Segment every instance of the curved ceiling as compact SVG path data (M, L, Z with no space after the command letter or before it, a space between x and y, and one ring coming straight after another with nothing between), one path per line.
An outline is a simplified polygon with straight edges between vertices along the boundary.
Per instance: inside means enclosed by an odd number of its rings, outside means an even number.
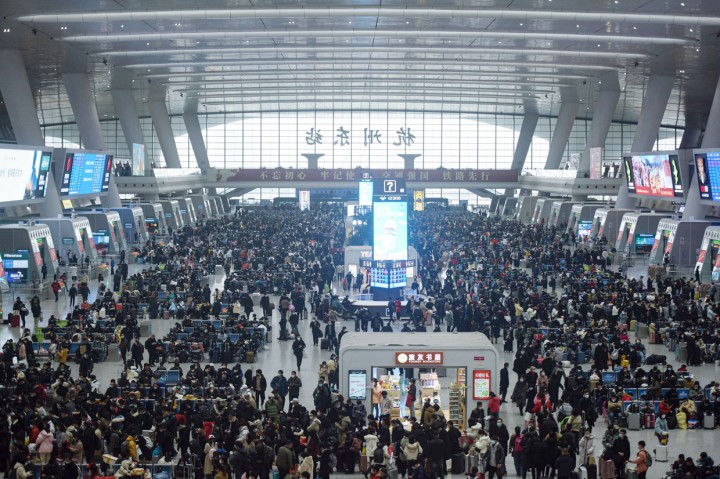
M187 98L197 97L206 112L338 109L424 109L471 112L516 113L529 104L542 114L557 115L561 91L576 93L582 103L580 114L590 118L603 79L618 79L621 95L614 119L637 122L650 72L675 76L675 85L662 123L684 125L685 114L707 112L720 72L720 11L715 0L334 0L330 2L275 0L183 0L156 2L137 0L4 0L0 5L3 22L0 47L22 49L42 122L47 124L74 120L61 80L61 72L79 68L91 73L100 119L116 116L109 88L120 86L134 88L141 116L149 114L145 104L152 84L166 86L170 113L180 113Z

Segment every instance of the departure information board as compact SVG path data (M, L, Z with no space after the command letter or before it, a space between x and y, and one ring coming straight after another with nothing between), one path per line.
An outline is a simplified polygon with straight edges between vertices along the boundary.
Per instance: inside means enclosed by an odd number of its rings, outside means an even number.
M111 173L112 156L100 153L80 152L67 153L65 160L60 191L60 195L72 196L97 194L108 191Z

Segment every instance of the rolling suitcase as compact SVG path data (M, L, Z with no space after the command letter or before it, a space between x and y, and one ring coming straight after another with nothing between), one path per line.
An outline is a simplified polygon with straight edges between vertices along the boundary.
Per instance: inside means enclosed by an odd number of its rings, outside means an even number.
M387 467L387 477L390 479L398 479L398 469L396 465L393 464Z
M633 464L628 464L625 473L625 479L638 479L638 473L635 465Z
M714 429L715 427L715 417L713 413L707 413L704 415L703 422L703 428L706 429Z
M628 413L627 418L628 425L628 429L631 430L636 431L641 429L641 417L640 413Z
M655 415L653 414L648 413L643 415L644 428L647 429L654 429L655 425Z
M328 339L324 338L322 338L320 342L321 351L322 350L329 350L329 343Z
M465 453L460 453L458 454L454 454L451 459L452 459L452 464L451 468L452 474L463 474L465 471Z
M170 311L168 310L164 310L163 313L163 319L165 320L169 320L170 318Z
M586 467L582 466L575 471L575 477L578 479L587 479L587 471Z
M10 317L10 326L13 327L20 327L20 315L18 314L11 314Z
M653 457L654 461L663 462L669 462L668 446L662 445L658 445L653 452Z
M247 351L245 354L247 363L254 363L255 359L255 353L252 351Z
M611 460L607 460L600 458L600 475L601 479L615 479L616 474L615 473L615 463Z

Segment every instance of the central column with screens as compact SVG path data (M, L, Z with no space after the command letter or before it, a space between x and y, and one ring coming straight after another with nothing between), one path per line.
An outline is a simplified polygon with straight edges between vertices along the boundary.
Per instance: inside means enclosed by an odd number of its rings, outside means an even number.
M380 299L398 296L398 290L406 286L407 281L408 237L408 204L405 183L403 179L375 179L373 186L373 258L370 277L371 286L375 299Z

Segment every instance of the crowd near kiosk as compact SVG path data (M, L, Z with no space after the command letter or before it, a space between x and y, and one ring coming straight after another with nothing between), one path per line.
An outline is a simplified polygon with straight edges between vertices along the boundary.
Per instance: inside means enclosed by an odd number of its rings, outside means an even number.
M213 216L210 206L209 200L205 196L199 195L192 195L187 198L192 204L198 219L205 218L212 218Z
M617 233L617 237L615 247L618 252L626 252L632 255L642 255L647 256L650 252L654 243L655 234L660 221L669 217L669 214L657 213L628 213L623 216L620 228Z
M177 200L179 204L180 212L182 220L184 224L192 226L196 224L197 220L193 204L190 200L183 198L178 198Z
M595 211L593 219L593 223L591 232L592 238L600 238L604 237L610 241L614 241L620 229L622 218L626 213L630 213L634 210L624 209L604 208L600 208Z
M687 276L691 273L697 262L697 255L696 251L700 248L706 228L713 224L707 221L692 221L669 219L662 219L658 225L649 259L649 266L661 265L667 274L681 273Z
M500 362L497 351L483 333L434 333L430 335L411 333L400 333L373 335L358 333L349 333L344 336L341 344L339 357L340 369L340 392L347 398L362 401L369 412L373 404L373 388L381 388L394 400L390 417L408 417L410 410L407 404L407 387L411 378L416 380L417 398L414 405L415 413L419 414L426 399L440 406L446 418L465 425L468 413L478 401L489 401L491 391L498 392Z
M595 204L577 204L572 207L566 230L568 233L572 232L580 238L584 238L589 236L591 232L595 213L603 205Z

